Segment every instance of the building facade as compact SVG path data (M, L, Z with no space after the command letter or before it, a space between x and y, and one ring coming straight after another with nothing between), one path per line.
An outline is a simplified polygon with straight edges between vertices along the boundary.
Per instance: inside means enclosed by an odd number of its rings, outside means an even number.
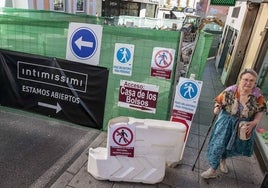
M78 14L96 15L101 13L101 1L97 0L11 0L1 0L1 6L8 7L19 8L26 9L43 10L56 11L69 13Z
M1 0L1 6L8 7L28 9L41 10L57 11L75 14L79 14L96 15L100 16L109 17L123 15L143 17L155 17L156 10L158 6L163 6L165 0L134 0L130 1L112 0L52 0Z
M238 81L238 76L241 70L245 68L253 68L258 73L257 86L260 87L267 101L268 99L268 13L268 2L263 0L256 0L254 1L238 1L234 7L230 7L223 33L220 43L215 66L221 73L221 80L224 85L227 86L234 84ZM268 117L266 112L256 130L256 141L258 156L265 165L261 165L266 168L263 170L267 171L268 167Z
M158 7L163 5L165 1L161 0L135 0L131 1L111 0L104 0L106 1L102 1L102 16L107 17L123 15L141 17L155 17L156 11Z

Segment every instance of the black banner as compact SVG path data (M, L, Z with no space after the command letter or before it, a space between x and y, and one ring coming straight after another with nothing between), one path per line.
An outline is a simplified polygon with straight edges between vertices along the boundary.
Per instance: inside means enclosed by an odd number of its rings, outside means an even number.
M49 116L93 128L101 129L103 121L108 76L109 72L106 68L78 63L65 60L34 55L4 50L0 50L0 105L16 108Z

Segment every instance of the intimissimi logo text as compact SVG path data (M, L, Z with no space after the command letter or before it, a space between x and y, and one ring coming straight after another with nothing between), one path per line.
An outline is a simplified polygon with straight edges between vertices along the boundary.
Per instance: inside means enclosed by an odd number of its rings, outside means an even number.
M86 74L72 71L58 68L50 66L38 65L35 64L18 61L17 68L17 75L18 79L31 81L34 82L65 88L82 92L86 92L87 82L88 75Z

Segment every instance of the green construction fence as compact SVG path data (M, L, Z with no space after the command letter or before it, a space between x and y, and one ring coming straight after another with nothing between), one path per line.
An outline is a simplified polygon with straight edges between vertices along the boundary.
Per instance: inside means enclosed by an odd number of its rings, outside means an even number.
M153 48L158 47L175 49L176 53L174 62L177 62L177 54L180 36L180 32L176 31L157 30L136 28L130 28L105 25L105 18L85 15L76 15L56 12L28 10L7 8L2 8L0 11L0 48L9 50L65 59L66 53L67 38L69 23L74 22L94 24L98 24L103 25L103 29L101 47L99 66L105 67L110 69L106 98L106 102L103 127L103 130L107 130L107 124L110 119L119 116L129 116L139 118L147 118L164 120L168 120L169 116L171 101L173 90L174 70L171 79L165 79L150 76L151 63ZM126 80L136 82L140 82L159 86L157 105L155 113L148 113L131 109L119 107L118 102L120 80ZM113 74L112 72L114 52L115 43L123 43L135 45L135 49L132 76L125 76ZM173 64L175 68L176 63Z
M208 55L209 57L210 48L212 44L214 36L215 35L202 31L197 35L198 37L197 41L191 60L191 62L188 69L187 76L188 77L190 77L191 74L195 74L195 79L198 80L202 80L202 78L204 71L205 65L207 61Z
M176 31L121 27L117 26L106 25L107 21L105 18L86 15L79 15L39 10L30 10L6 8L0 8L0 48L9 50L65 59L69 23L74 22L94 24L98 24L103 26L103 30L102 37L99 66L105 67L110 70L106 98L105 112L103 123L103 130L107 130L108 121L112 118L120 116L129 116L139 118L147 118L163 120L168 120L170 116L170 111L174 87L175 73L180 41L180 32ZM155 113L148 113L118 106L119 89L120 85L120 80L124 80L159 86L157 104ZM170 48L176 51L173 71L170 79L159 78L150 76L153 47ZM117 75L112 73L115 43L122 43L135 45L135 49L132 76ZM202 75L210 48L213 36L202 31L199 36L189 69L189 74L193 73L197 75L196 79L200 79Z

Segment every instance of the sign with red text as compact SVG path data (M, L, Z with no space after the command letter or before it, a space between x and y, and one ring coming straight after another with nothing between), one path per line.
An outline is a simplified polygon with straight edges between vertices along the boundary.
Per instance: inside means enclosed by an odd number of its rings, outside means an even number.
M156 108L158 96L159 86L148 84L130 81L125 80L121 80L120 82L119 95L118 106L128 108L145 112L150 113L156 113Z
M186 120L191 122L196 110L198 103L199 97L200 95L203 82L201 81L180 77L179 82L176 88L175 98L172 111L172 116L175 117L179 117Z
M183 147L183 151L185 148L186 142L188 137L194 115L195 114L199 99L203 82L202 81L180 77L179 80L178 84L176 86L175 96L171 115L171 121L176 122L180 122L184 124L186 126L187 130L186 134L184 139L185 143Z
M123 156L134 157L135 136L135 126L130 124L124 123L117 123L119 124L114 124L109 127L109 135L110 155L113 156L119 156L117 155Z
M175 50L174 49L164 48L155 47L153 50L151 65L151 76L164 78L166 79L170 79L173 67L175 52Z

